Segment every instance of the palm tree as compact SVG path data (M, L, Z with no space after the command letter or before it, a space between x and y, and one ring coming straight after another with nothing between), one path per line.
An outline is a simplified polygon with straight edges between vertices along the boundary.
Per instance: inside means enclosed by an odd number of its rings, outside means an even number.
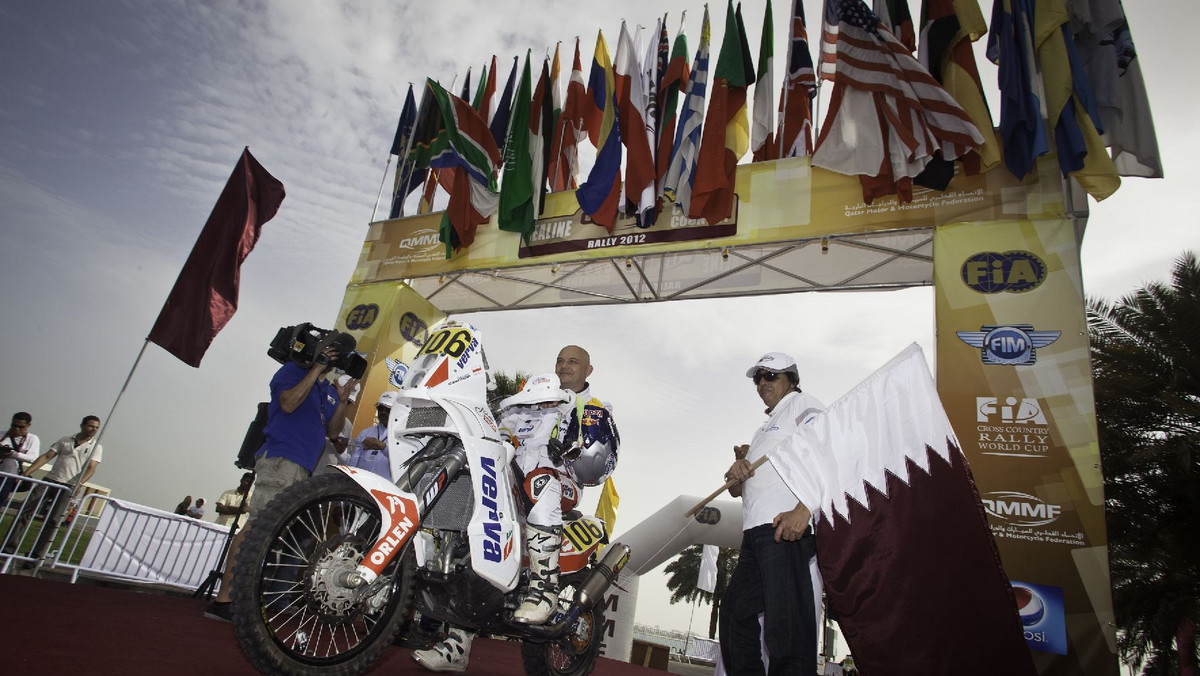
M494 415L499 416L499 401L518 393L525 382L531 375L521 371L517 371L511 376L501 371L497 371L492 374L496 388L488 393L488 403Z
M1200 539L1195 522L1200 515L1200 270L1194 253L1177 259L1170 284L1151 283L1114 303L1091 299L1087 307L1100 450L1104 469L1114 608L1118 625L1118 646L1125 661L1146 674L1193 676L1197 660L1196 625L1200 618Z
M711 604L710 621L708 639L715 639L717 627L718 609L729 579L737 563L739 551L735 549L719 548L715 588L712 593L697 589L696 584L698 579L703 547L698 544L687 547L671 562L664 568L668 576L667 586L672 592L669 602L673 604L682 601L692 603L699 599Z

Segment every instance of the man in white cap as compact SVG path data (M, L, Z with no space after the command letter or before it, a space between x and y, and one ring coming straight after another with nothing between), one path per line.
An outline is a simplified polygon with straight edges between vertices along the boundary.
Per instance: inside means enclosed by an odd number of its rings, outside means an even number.
M353 451L348 464L354 467L361 468L391 479L390 457L387 448L387 429L390 413L397 400L397 392L389 390L382 393L376 404L376 423L362 431L353 441Z
M796 360L782 352L769 352L747 371L767 409L768 419L753 436L751 443L734 448L736 459L724 477L738 482L729 491L743 500L743 538L738 563L726 589L719 612L720 648L726 672L732 676L764 673L761 655L761 639L766 641L771 676L811 675L817 671L817 606L820 596L815 590L811 570L815 557L815 543L809 522L811 514L784 483L770 462L753 469L753 462L776 451L780 443L824 409L820 401L801 390ZM758 620L759 614L764 615L761 635Z

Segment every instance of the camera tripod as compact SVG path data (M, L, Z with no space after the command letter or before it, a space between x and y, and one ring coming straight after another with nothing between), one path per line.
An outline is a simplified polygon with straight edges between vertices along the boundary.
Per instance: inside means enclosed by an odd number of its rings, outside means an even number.
M228 553L243 516L243 510L249 493L249 489L241 495L241 499L238 505L238 511L233 520L227 533L214 568L209 572L207 577L196 589L192 594L192 598L198 598L211 599L215 592L217 583L222 579Z

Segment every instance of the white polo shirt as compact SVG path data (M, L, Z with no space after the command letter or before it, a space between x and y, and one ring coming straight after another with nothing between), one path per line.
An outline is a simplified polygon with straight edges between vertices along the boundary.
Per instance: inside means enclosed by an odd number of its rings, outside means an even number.
M766 462L755 470L755 474L742 484L742 507L743 531L766 523L770 525L777 514L795 509L798 499L784 483L772 462ZM791 391L783 397L771 412L768 419L753 436L746 459L752 463L763 455L773 452L783 440L795 432L799 425L806 423L824 409L824 405L816 398L806 393Z

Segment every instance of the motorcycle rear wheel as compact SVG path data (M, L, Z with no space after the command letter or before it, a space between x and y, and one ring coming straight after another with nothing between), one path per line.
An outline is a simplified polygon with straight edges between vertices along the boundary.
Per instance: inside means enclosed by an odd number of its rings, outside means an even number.
M602 598L589 612L582 614L576 626L576 630L557 640L542 642L524 641L521 646L523 663L528 676L586 676L594 669L600 646L605 622L604 615L604 603Z
M232 610L236 635L247 659L262 673L301 676L349 676L364 673L377 662L398 634L412 606L412 549L395 558L364 594L338 584L338 574L353 570L375 541L381 526L377 505L351 479L337 472L313 477L286 489L254 518L235 560Z

